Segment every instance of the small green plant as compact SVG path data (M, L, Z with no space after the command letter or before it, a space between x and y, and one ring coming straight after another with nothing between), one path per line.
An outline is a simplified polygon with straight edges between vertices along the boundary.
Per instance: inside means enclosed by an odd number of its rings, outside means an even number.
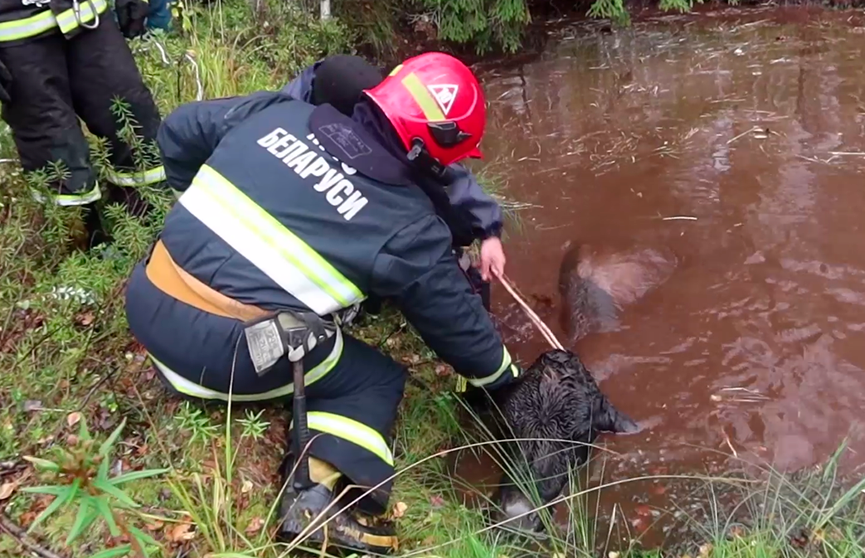
M209 418L200 407L198 408L188 401L185 401L179 410L175 418L179 428L184 431L188 431L190 435L190 443L194 443L197 439L204 443L214 438L217 434L219 430L219 425L212 424Z
M245 412L245 418L238 419L238 423L242 425L242 438L250 438L254 440L262 439L270 424L268 421L261 419L265 409L263 409L254 414L251 410L247 409Z
M98 445L88 431L85 421L82 417L78 435L69 441L68 448L57 449L58 456L53 460L31 457L27 459L38 469L53 476L54 484L23 488L24 492L55 496L54 501L32 522L30 531L63 507L77 507L75 519L69 530L65 543L67 547L80 537L98 519L102 519L107 526L111 537L119 542L123 536L131 542L103 550L90 558L111 558L129 555L144 558L150 555L150 548L160 546L154 539L133 525L134 517L129 512L141 506L120 487L129 482L154 477L165 473L169 469L160 469L136 471L113 477L108 476L114 447L126 423L125 419L102 444Z

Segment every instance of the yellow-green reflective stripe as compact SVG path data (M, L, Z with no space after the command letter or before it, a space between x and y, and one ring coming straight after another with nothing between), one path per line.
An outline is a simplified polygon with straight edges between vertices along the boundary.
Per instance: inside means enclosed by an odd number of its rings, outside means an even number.
M361 291L311 248L216 171L205 165L201 169L190 187L179 200L199 219L280 285L316 312L322 315L350 306L364 298ZM256 247L241 241L240 236L253 236L258 242L277 254L291 267L295 268L322 293L312 292L296 279L286 275L285 265L282 273L278 273L279 262L265 260L263 253L255 253ZM246 230L240 231L217 219L203 207L208 205L213 209L217 209L227 217L234 220ZM334 301L330 302L322 298L321 293Z
M56 17L49 9L28 18L0 23L0 42L7 42L35 36L53 28L59 26L63 33L67 33L79 25L74 12L71 8L62 12ZM81 18L86 24L96 18L89 2L84 1L81 5ZM98 14L107 10L108 5L105 0L92 0Z
M415 74L411 73L401 81L418 104L427 120L434 122L437 121L443 121L446 119L439 106L426 88Z
M116 185L125 186L148 185L158 183L165 180L165 173L163 165L141 172L127 172L111 171L107 172L109 181Z
M101 199L101 190L96 183L93 188L87 192L79 194L51 194L48 200L41 192L34 190L32 192L33 198L40 203L44 203L50 201L59 206L75 206L86 205Z
M512 360L506 347L502 346L503 350L502 362L498 370L491 375L483 378L473 379L468 379L468 382L477 387L482 387L493 383L498 380L501 376L512 364ZM516 370L511 371L516 377Z
M352 419L331 413L317 412L308 412L307 421L309 429L329 434L344 439L369 451L392 467L394 463L392 453L383 436L370 427Z
M254 402L287 397L293 394L295 388L292 384L257 394L230 394L222 393L197 384L185 378L172 370L158 360L152 354L148 354L150 358L165 378L178 392L195 398L211 400L246 402ZM326 359L305 374L305 386L310 386L328 374L338 362L342 355L344 345L341 332L337 330L334 347Z
M28 18L0 23L0 42L13 41L37 35L54 27L58 24L49 9L43 12Z
M390 77L394 76L403 68L403 64L399 64L391 71L388 77Z
M88 23L96 18L96 13L101 13L107 8L107 2L104 0L92 0L93 7L89 1L84 0L79 3L80 11L79 9L80 18L83 23ZM57 17L57 23L63 33L68 33L79 25L75 15L74 9L70 8L60 13ZM94 6L96 11L94 14Z

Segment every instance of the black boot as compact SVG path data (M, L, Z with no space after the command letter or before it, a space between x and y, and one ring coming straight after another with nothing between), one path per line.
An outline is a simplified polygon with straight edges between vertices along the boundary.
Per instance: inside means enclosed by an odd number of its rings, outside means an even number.
M339 501L334 493L339 473L328 464L313 457L310 461L311 487L295 488L291 478L286 485L280 504L280 521L277 537L284 542L292 542L302 535L304 539L300 546L310 548L320 547L326 541L328 545L357 552L384 554L397 550L398 545L395 533L391 527L375 527L367 524L371 522L351 509L344 510L346 502ZM292 473L294 460L288 457L283 468L283 473Z

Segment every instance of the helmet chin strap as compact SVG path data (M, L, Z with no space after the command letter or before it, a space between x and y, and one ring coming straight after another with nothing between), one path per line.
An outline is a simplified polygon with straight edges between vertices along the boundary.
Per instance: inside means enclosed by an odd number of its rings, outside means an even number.
M414 138L411 143L412 147L407 154L407 158L411 165L420 171L433 177L444 185L449 184L449 168L430 155L422 139L418 138Z

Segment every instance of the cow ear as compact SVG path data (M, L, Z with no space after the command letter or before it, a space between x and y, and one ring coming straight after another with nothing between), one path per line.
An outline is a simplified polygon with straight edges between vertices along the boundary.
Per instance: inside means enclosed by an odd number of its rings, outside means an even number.
M627 416L619 411L603 396L601 396L601 401L593 417L593 426L597 431L629 434L638 432L640 429L639 425Z

